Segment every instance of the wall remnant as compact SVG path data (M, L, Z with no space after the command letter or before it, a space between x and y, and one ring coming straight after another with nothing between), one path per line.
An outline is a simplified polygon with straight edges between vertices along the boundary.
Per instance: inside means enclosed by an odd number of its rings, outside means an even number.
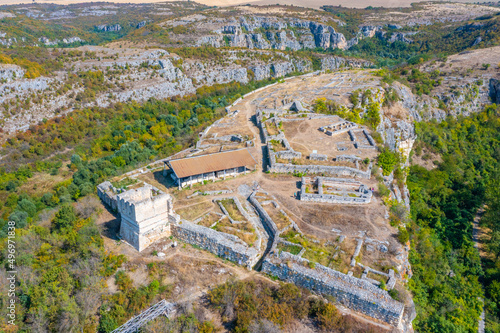
M224 233L183 220L179 223L171 224L172 235L187 243L197 246L214 254L223 258L239 264L245 266L250 269L257 263L259 253L254 247L249 247L241 240L236 236Z
M310 267L309 261L289 253L275 251L264 260L262 267L262 271L285 281L290 282L310 290L335 297L336 301L349 308L390 324L396 327L401 327L404 310L404 304L392 299L388 292L374 285L368 281L362 279L347 275L315 263L314 269Z

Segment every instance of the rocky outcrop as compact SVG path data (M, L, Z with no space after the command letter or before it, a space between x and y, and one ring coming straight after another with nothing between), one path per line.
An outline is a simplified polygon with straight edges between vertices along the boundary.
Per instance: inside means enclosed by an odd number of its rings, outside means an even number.
M388 42L393 43L397 41L403 42L404 43L409 44L413 42L413 40L409 38L407 38L405 33L401 33L399 32L397 33L393 33L391 36L388 40Z
M294 65L290 62L282 62L278 63L273 63L271 66L271 70L273 78L274 77L283 77L290 73L294 72L295 70Z
M205 36L198 40L196 46L208 45L214 47L219 48L225 46L226 46L222 35L212 35L208 36Z
M365 37L371 38L375 36L378 31L381 31L382 27L380 26L362 26L360 29L360 33Z
M225 46L225 43L221 43L221 38L228 37L230 47L265 49L276 49L283 50L287 49L296 50L319 47L324 49L333 48L345 49L354 43L349 44L343 34L336 32L334 28L328 25L312 21L308 21L296 19L280 19L256 16L251 18L242 17L239 22L234 21L229 25L225 25L220 28L212 31L221 36L218 38L211 36L203 36L195 43L198 45L210 45L216 47L220 47ZM256 32L256 29L263 29L266 33Z
M270 65L259 65L257 66L251 66L249 69L253 72L254 76L253 80L258 81L263 80L269 78L271 75Z
M122 28L119 24L116 24L112 25L99 25L95 26L95 29L99 31L106 32L116 32L121 30Z
M16 65L2 64L0 64L0 81L6 83L11 82L17 79L23 78L24 74L25 74L25 70L20 67Z
M200 74L193 77L200 83L211 85L215 83L219 84L228 83L234 81L242 83L248 83L247 69L242 67L226 68L218 67Z
M47 46L54 46L60 44L60 43L65 44L71 44L76 43L83 42L85 41L78 37L74 37L64 38L61 40L56 39L51 41L49 38L45 37L40 37L38 40L42 43Z
M12 45L17 43L17 39L14 37L10 38L1 38L0 41L0 45L6 46L8 47ZM0 36L1 37L7 36L6 35L4 32L3 36Z
M363 68L367 68L373 66L372 62L360 59L348 59L340 57L325 57L321 59L321 69L325 71L328 70L333 71L343 67Z

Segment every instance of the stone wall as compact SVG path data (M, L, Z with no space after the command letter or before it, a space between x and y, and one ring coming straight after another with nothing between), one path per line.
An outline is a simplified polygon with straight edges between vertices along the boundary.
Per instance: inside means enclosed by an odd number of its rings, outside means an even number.
M276 162L276 153L268 147L269 157L270 161L270 165L268 171L275 173L295 173L318 174L326 174L339 176L358 177L368 179L371 177L371 173L372 165L371 163L366 171L364 171L354 168L343 166L336 166L314 165L298 165L279 163Z
M371 135L364 129L363 128L363 133L364 133L368 141L371 146L376 146L375 142Z
M309 181L308 178L302 177L301 184L300 200L302 201L327 203L344 204L367 204L371 202L372 192L363 184L359 182L351 180L325 177L316 177L316 180L318 189L318 193L306 193L306 185ZM323 189L324 184L328 186L328 183L333 183L338 186L343 187L359 187L358 191L344 191L346 195L324 194ZM349 194L356 195L351 197Z
M119 193L118 191L109 181L105 181L97 186L97 194L100 199L108 206L113 210L116 211L117 209L116 194Z
M311 153L309 157L310 160L322 161L326 161L328 160L328 156L324 154L312 153Z
M182 222L171 225L172 235L185 242L199 247L225 259L246 266L249 270L257 263L259 252L254 248L250 248L242 241L237 237L232 235L219 232L212 229L191 223L183 220Z
M276 225L269 215L255 197L256 192L254 192L250 195L249 199L250 203L254 206L260 216L262 221L264 222L264 226L267 230L269 235L274 238L275 242L277 238L276 236L280 233L279 232L278 228Z
M337 156L336 157L336 161L346 161L355 163L356 162L361 160L361 158L355 155L339 155Z
M390 324L396 327L400 327L405 305L391 298L387 291L381 289L368 282L358 278L346 275L318 264L316 264L314 269L309 268L309 261L305 259L283 252L279 253L276 251L264 260L262 267L262 271L283 280L322 294L334 296L337 302L351 309Z

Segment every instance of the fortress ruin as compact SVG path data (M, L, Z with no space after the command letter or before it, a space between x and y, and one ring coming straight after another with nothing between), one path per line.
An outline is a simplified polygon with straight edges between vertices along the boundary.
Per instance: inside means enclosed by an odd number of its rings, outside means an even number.
M139 251L143 250L156 241L160 239L171 235L170 224L179 220L179 216L175 214L173 210L172 197L168 194L161 191L151 185L147 184L139 188L121 192L120 190L113 187L110 182L104 182L98 186L98 194L101 199L120 214L121 220L119 236Z

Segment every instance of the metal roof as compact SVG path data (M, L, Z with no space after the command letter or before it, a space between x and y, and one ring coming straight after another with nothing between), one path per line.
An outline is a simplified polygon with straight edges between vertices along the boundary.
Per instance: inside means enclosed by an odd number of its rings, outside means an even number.
M166 161L172 169L178 178L183 178L191 176L219 171L245 166L255 166L257 163L250 153L246 148L242 149L222 152L211 154Z

